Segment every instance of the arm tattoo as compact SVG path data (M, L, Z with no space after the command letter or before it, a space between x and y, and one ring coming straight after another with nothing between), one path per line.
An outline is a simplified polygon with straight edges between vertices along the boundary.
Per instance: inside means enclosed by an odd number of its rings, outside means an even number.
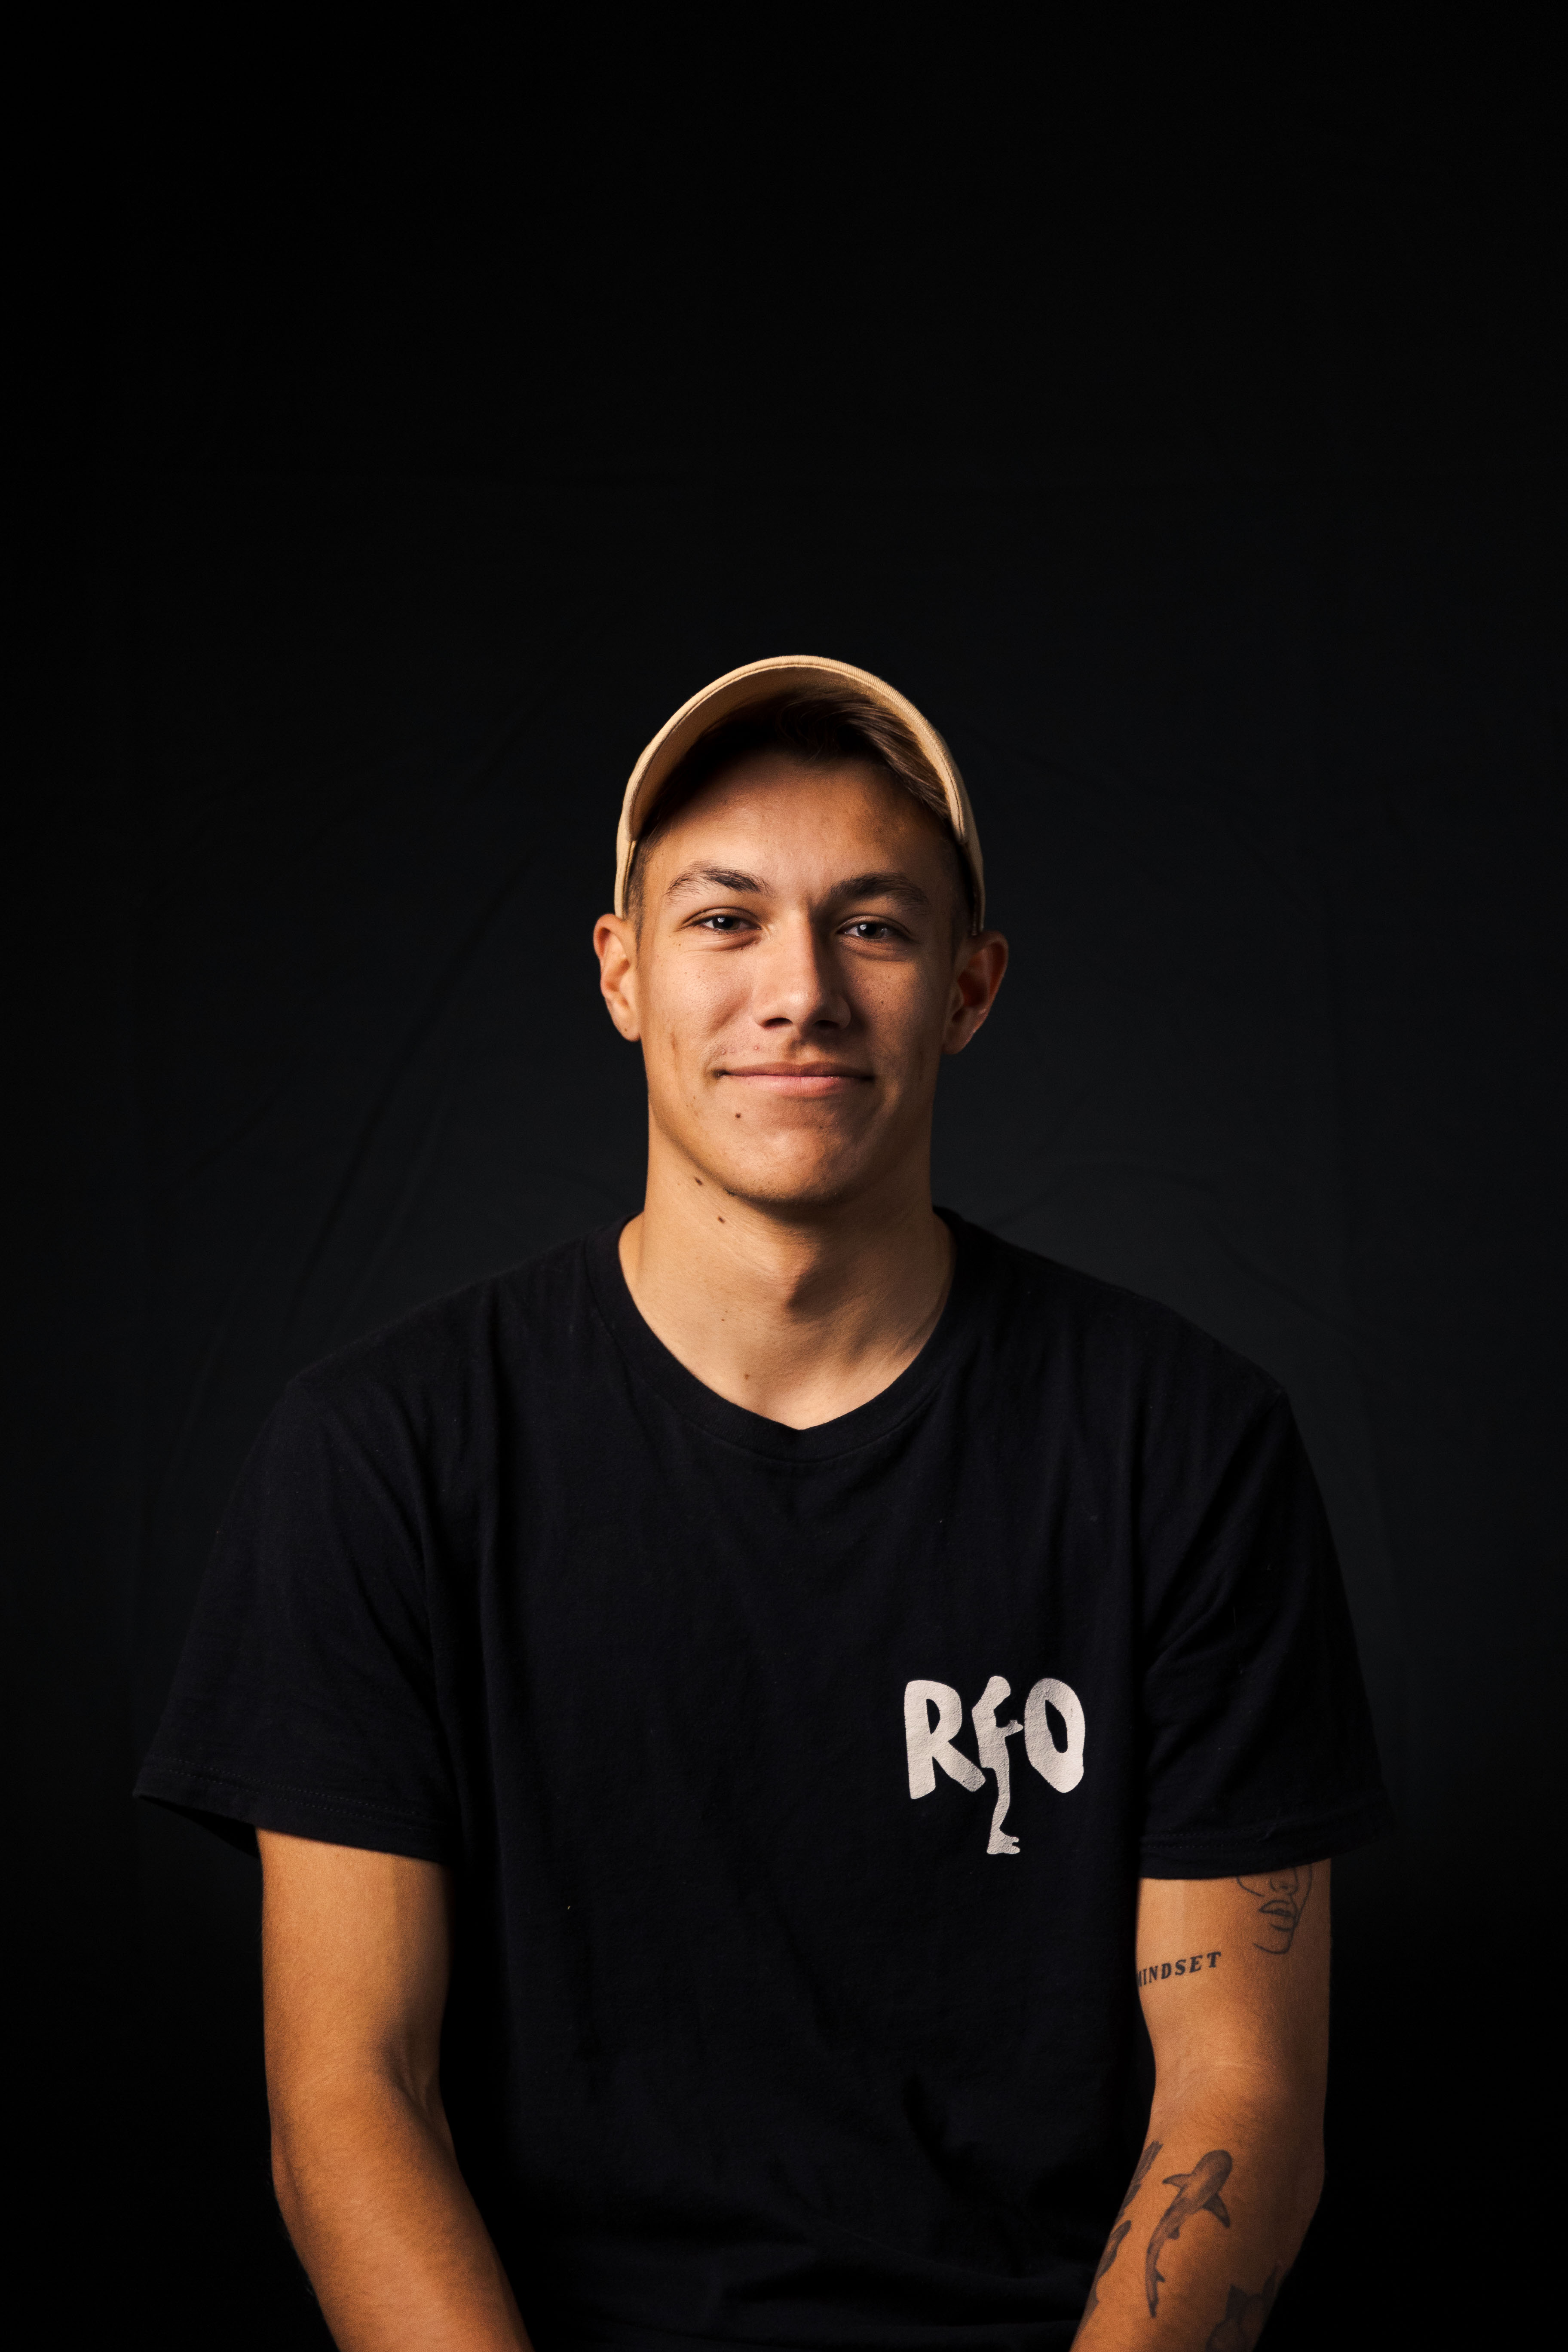
M1227 2228L1231 2225L1228 2211L1220 2193L1232 2170L1233 2158L1228 2151L1217 2149L1205 2153L1190 2173L1166 2177L1164 2183L1179 2191L1156 2225L1147 2250L1145 2266L1145 2290L1151 2317L1157 2315L1159 2285L1164 2281L1157 2266L1159 2255L1166 2243L1176 2239L1184 2224L1196 2213L1206 2210Z
M1194 1977L1204 1972L1205 1958L1208 1969L1215 1969L1223 1954L1222 1949L1214 1949L1207 1952L1181 1956L1173 1960L1140 1967L1137 1972L1137 1982L1140 1988L1173 1978Z
M1238 1877L1236 1884L1258 1900L1257 1918L1261 1938L1254 1948L1279 1957L1289 1953L1310 1894L1313 1881L1313 1867L1310 1864L1260 1875Z
M1226 2312L1206 2338L1205 2352L1253 2352L1272 2306L1284 2273L1282 2266L1276 2266L1258 2294L1250 2294L1234 2284L1228 2290Z
M1115 2262L1122 2242L1131 2228L1131 2221L1123 2218L1136 2197L1163 2144L1156 2141L1148 2145L1142 2155L1116 2216L1116 2225L1112 2229L1091 2284L1084 2313L1085 2317L1097 2306L1099 2284Z

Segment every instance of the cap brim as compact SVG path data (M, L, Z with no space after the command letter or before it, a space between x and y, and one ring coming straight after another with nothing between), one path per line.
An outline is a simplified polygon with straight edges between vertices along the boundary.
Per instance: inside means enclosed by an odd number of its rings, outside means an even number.
M942 737L912 703L884 681L855 667L827 657L779 656L751 664L719 677L694 696L672 716L647 744L635 766L626 790L618 829L615 904L616 916L626 916L628 885L637 842L665 783L691 745L712 727L749 707L788 692L826 685L854 689L885 709L912 732L942 784L954 835L973 882L975 927L984 922L984 869L973 811L963 779Z

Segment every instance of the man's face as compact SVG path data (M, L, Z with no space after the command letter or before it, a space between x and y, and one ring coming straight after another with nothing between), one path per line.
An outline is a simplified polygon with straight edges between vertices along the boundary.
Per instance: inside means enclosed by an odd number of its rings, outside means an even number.
M621 1034L642 1041L654 1128L683 1159L691 1180L761 1204L826 1207L868 1191L917 1157L922 1181L936 1078L942 1054L959 1051L987 1014L1006 956L998 935L955 939L955 882L951 850L932 819L870 765L811 768L772 754L753 758L720 776L654 840L642 876L641 925L605 917L597 929L605 994Z

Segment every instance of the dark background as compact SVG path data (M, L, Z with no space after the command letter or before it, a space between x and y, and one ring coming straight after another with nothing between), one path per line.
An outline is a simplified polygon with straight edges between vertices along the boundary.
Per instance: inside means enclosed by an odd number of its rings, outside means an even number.
M603 27L598 49L442 58L395 93L322 72L319 119L241 110L242 58L199 142L161 114L57 146L20 208L37 318L25 347L11 876L15 1393L4 1417L9 1486L14 2053L38 2208L30 2261L65 2298L59 2342L127 2324L168 2347L325 2341L269 2202L260 2068L255 1866L126 1792L165 1691L216 1519L247 1445L289 1371L406 1307L637 1204L640 1073L599 1008L587 939L609 895L618 791L643 740L708 677L763 653L827 651L893 678L948 734L974 793L1013 973L986 1035L943 1081L938 1196L1016 1240L1165 1299L1279 1375L1294 1397L1339 1534L1401 1835L1341 1867L1330 2190L1269 2341L1471 2343L1505 2323L1544 2210L1561 1663L1563 755L1561 238L1549 53L1434 18L1419 48L1334 58L1292 17L1269 55L1127 29L1090 55L1000 16L960 42L889 17L854 47L841 20L729 60Z

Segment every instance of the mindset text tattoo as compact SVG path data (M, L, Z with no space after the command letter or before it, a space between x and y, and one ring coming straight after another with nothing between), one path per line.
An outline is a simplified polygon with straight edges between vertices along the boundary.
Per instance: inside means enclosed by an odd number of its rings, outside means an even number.
M1205 1965L1211 1969L1216 1967L1222 1953L1219 1949L1182 1957L1173 1961L1153 1964L1138 1969L1137 1981L1140 1987L1173 1979L1197 1975L1203 1972Z
M1178 2192L1160 2219L1150 2240L1145 2260L1145 2291L1151 2317L1157 2315L1158 2290L1164 2278L1158 2267L1158 2257L1167 2242L1176 2240L1184 2224L1195 2214L1206 2211L1228 2229L1231 2220L1221 2192L1232 2170L1233 2158L1228 2151L1217 2149L1205 2153L1190 2173L1165 2177L1164 2185L1174 2187Z
M1115 2262L1122 2242L1132 2226L1125 2218L1162 2147L1156 2140L1145 2147L1117 2213L1116 2219L1092 2282L1085 2308L1085 2316L1098 2305L1098 2284Z
M1238 1877L1236 1883L1257 1901L1257 1922L1259 1932L1254 1948L1279 1957L1289 1953L1310 1894L1313 1881L1313 1865L1308 1864L1261 1875Z
M1251 2294L1234 2284L1228 2290L1226 2312L1206 2338L1205 2352L1253 2352L1284 2276L1283 2267L1276 2266L1258 2293Z

